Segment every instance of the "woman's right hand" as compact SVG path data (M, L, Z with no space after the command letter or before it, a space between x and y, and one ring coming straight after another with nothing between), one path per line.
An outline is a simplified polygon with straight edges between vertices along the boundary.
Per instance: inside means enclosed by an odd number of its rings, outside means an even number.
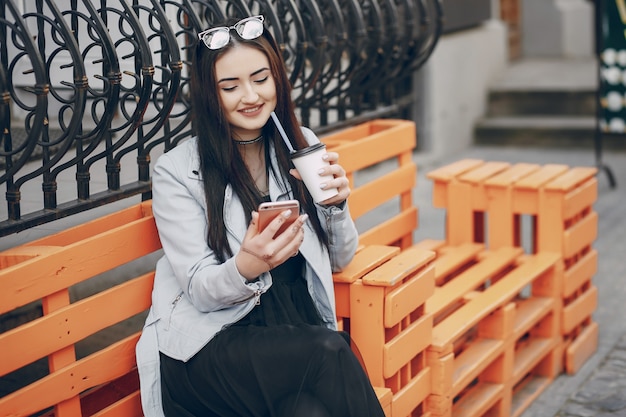
M236 255L235 262L240 274L249 280L255 279L260 275L281 264L291 257L296 255L304 239L304 224L308 218L307 214L300 215L283 233L274 236L289 216L289 210L286 210L273 219L263 231L258 231L258 221L259 215L256 211L252 213L252 218L245 235L239 251Z

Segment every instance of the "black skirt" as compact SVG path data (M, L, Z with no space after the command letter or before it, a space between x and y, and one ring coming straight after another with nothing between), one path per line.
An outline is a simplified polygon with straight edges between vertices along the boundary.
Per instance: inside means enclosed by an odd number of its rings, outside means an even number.
M161 372L163 407L167 417L364 417L384 417L384 413L366 374L350 346L347 334L321 327L319 316L310 296L303 276L304 260L299 254L271 271L274 285L261 297L260 303L243 319L220 332L188 362L177 361L161 353Z

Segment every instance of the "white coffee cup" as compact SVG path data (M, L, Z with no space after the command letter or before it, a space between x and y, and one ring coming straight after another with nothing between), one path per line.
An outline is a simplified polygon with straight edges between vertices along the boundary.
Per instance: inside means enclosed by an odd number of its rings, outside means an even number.
M329 165L329 162L324 160L322 157L326 152L326 146L321 142L305 148L291 153L291 158L305 185L316 203L322 202L338 194L337 188L332 188L324 190L320 188L320 184L325 183L333 179L333 175L320 175L319 170Z

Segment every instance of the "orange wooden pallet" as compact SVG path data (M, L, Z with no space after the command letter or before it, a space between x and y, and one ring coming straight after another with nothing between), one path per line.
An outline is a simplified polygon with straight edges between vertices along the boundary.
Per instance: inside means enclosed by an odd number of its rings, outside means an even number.
M416 184L417 168L413 160L413 151L416 145L416 132L414 122L404 120L384 119L371 121L321 138L330 150L339 153L340 161L348 176L352 192L349 198L350 213L362 232L359 240L362 245L394 245L403 248L409 247L413 241L413 233L417 227L418 209L414 206L412 193ZM379 169L373 178L368 177L367 169L375 167ZM382 212L382 216L374 216Z
M457 294L464 294L462 303L449 312L433 327L433 342L426 352L433 377L432 394L427 401L428 411L434 416L475 416L492 415L504 417L518 415L551 381L560 371L560 338L557 315L562 279L558 253L541 253L530 256L517 256L499 277L483 288L468 292L463 289L456 289ZM477 271L480 262L448 283L466 288L468 272ZM444 297L435 295L426 305L435 308L431 300L439 299L437 306L443 309L450 306ZM523 289L531 287L531 295L525 295Z
M396 417L421 416L424 412L424 402L431 392L431 381L430 370L426 365L425 350L431 344L432 316L424 312L424 304L434 290L434 269L432 262L435 256L433 252L410 248L390 259L353 284L350 290L350 333L359 348L365 362L369 378L375 386L385 386L392 391L392 415Z
M427 175L434 181L433 204L437 207L446 208L446 242L455 245L470 242L481 242L491 249L509 246L521 246L524 241L530 242L530 252L552 251L562 254L564 271L561 318L563 338L566 346L564 358L565 370L574 374L597 347L597 326L591 318L597 302L597 291L591 281L597 267L597 254L592 245L597 236L597 213L592 209L597 197L596 168L550 164L542 166L534 164L514 164L467 159L436 169ZM521 221L523 215L531 219L530 236L524 239Z

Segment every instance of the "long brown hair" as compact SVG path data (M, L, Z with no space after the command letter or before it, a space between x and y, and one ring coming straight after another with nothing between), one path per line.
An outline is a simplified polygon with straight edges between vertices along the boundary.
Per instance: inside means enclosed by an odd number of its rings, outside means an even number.
M230 43L219 50L209 50L201 41L197 43L191 68L190 90L194 130L197 137L200 166L207 203L208 231L207 242L221 262L234 255L227 239L223 212L225 187L230 184L242 203L248 223L251 219L251 212L257 208L261 196L254 183L233 140L230 126L225 116L220 102L215 75L215 62L226 52L237 45L242 44L259 50L267 56L271 73L275 82L277 98L276 113L294 149L302 149L308 145L295 114L295 106L291 97L291 87L288 77L286 67L277 44L266 27L262 35L256 39L246 40L239 37L234 30L230 30ZM289 183L294 198L300 201L302 210L307 213L321 244L328 246L328 237L320 223L313 199L302 183L289 174L289 169L293 167L289 157L289 152L271 118L262 129L265 142L266 163L274 170L269 158L269 143L273 144L278 162L278 172L274 172L276 178L283 179ZM229 19L222 25L229 27L235 24L239 19Z

